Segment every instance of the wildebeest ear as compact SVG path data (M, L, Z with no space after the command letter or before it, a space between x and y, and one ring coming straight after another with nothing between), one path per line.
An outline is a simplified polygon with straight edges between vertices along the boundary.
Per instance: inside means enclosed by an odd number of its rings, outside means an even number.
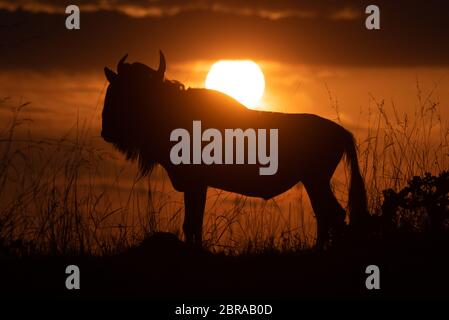
M111 70L107 67L104 68L105 75L107 79L109 82L110 83L111 83L116 79L117 75L116 73Z

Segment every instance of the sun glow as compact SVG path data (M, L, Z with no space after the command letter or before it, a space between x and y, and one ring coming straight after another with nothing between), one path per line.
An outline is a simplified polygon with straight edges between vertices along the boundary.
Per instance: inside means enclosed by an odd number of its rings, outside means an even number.
M205 80L205 86L206 88L220 91L232 97L246 106L253 108L257 106L264 93L265 85L264 75L260 67L254 62L250 60L220 60L212 65Z

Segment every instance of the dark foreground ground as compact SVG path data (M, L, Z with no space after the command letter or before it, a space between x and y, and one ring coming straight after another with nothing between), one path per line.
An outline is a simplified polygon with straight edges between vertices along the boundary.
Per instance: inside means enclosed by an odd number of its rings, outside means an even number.
M433 239L417 235L364 242L354 242L321 252L313 250L290 253L267 253L256 255L228 256L199 251L189 247L170 234L160 234L148 239L139 246L117 256L105 257L36 257L20 258L4 256L0 257L0 297L45 297L70 298L76 297L99 298L132 298L137 297L160 298L234 298L269 299L290 298L396 298L449 298L449 240ZM81 289L68 291L65 287L65 267L71 263L79 266L81 274ZM380 266L380 290L367 290L365 286L365 267L372 264Z

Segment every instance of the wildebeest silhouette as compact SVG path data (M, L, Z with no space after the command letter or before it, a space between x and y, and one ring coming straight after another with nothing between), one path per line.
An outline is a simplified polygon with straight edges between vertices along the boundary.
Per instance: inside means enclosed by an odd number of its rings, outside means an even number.
M185 89L181 82L168 80L164 77L166 66L164 55L160 51L160 62L157 71L141 63L125 63L127 55L119 61L116 73L105 67L104 71L109 84L105 98L102 120L102 137L126 155L127 159L137 160L142 176L150 173L155 164L160 164L166 170L174 188L184 194L185 213L183 229L187 242L202 246L202 228L207 189L212 187L248 196L269 199L286 191L299 182L303 183L308 194L317 220L317 244L321 246L328 242L330 234L339 234L345 228L345 211L335 197L331 189L330 180L340 160L345 154L351 174L348 205L350 214L350 225L361 225L368 215L365 187L359 168L353 135L343 127L331 121L312 114L289 114L250 110L232 98L217 91L200 88ZM177 128L191 128L194 120L200 120L204 129L215 128L222 132L227 128L278 129L278 172L273 175L259 175L259 166L250 164L234 165L203 164L175 165L170 161L170 150L174 143L170 141L170 132Z

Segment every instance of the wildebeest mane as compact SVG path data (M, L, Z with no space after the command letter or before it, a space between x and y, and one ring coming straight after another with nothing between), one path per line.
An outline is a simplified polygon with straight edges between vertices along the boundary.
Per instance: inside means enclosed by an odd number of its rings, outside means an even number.
M143 128L135 128L139 126L145 127L149 121L154 119L148 119L147 113L150 108L157 109L164 108L167 100L180 95L186 90L184 85L179 81L162 78L155 87L154 79L156 71L141 63L136 62L131 64L122 62L118 68L118 78L122 78L127 86L144 88L144 98L136 105L132 106L136 112L129 122L128 132L132 132L136 130L142 130ZM128 134L122 134L119 139L113 141L114 147L123 153L127 160L137 161L140 175L144 176L150 173L155 166L156 162L153 152L155 151L151 142L151 132L145 135ZM151 107L150 104L156 104Z

